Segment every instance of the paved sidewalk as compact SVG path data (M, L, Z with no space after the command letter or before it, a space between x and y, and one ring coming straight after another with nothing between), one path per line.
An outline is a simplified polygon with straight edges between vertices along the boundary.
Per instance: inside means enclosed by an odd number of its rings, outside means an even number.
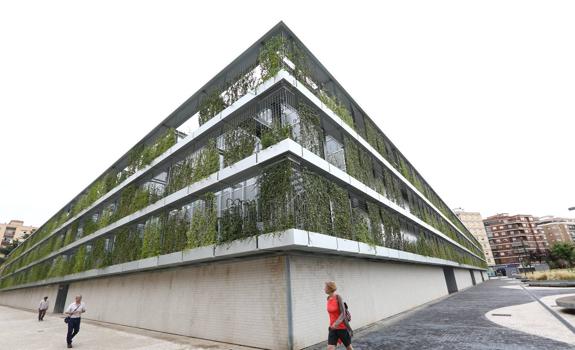
M356 333L353 344L355 350L410 350L414 349L423 350L427 349L444 350L493 350L497 349L526 350L558 350L575 349L575 346L562 342L511 329L489 321L484 315L490 311L508 306L532 303L535 301L519 286L519 281L508 279L491 280L477 286L452 295L438 302L430 304L391 319L382 321ZM542 298L560 294L570 294L575 292L573 288L563 289L530 288L529 292L538 298ZM550 314L545 319L550 322L555 322L553 328L567 338L574 336L568 328L563 325ZM536 322L547 311L542 308L529 315L532 319L528 329L546 326ZM326 343L308 348L308 350L325 350Z
M246 350L253 348L224 344L210 341L127 327L105 324L86 320L82 320L80 332L74 339L74 348L84 350L107 350L111 349L126 350ZM47 314L43 322L38 322L36 313L8 307L0 306L0 349L13 350L45 350L66 349L66 338L67 326L60 315Z

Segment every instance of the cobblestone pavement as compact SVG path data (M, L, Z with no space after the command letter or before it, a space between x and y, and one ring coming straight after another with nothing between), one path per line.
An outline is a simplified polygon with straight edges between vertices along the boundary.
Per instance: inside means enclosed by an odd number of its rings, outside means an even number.
M522 289L501 288L518 283L514 280L504 279L500 280L490 280L477 286L452 295L436 303L431 304L388 320L382 321L365 329L357 331L353 341L354 350L398 350L407 349L411 350L436 349L442 350L455 349L489 350L498 349L526 350L537 349L552 350L575 349L572 345L502 327L490 321L484 316L488 311L502 307L533 302L532 298ZM573 293L573 289L560 290L529 289L531 293L539 298L552 295ZM326 344L322 343L306 350L326 349ZM569 332L568 328L564 328L565 332Z

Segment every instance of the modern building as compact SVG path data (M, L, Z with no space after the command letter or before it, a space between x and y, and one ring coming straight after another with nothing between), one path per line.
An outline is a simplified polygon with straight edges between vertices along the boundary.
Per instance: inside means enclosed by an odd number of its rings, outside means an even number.
M537 223L537 227L543 230L549 247L552 247L555 243L562 242L567 242L571 243L575 242L575 219L563 218L551 216L546 216L538 219Z
M470 232L471 232L481 245L484 255L489 266L494 266L495 263L488 236L487 235L481 214L478 212L466 212L461 208L457 208L453 211L461 221Z
M0 223L0 245L9 245L15 240L21 241L33 233L38 228L31 226L25 226L24 221L18 220L10 220L9 223Z
M537 227L536 219L531 215L510 215L506 213L501 213L484 219L484 223L491 247L496 265L520 264L528 260L532 260L545 254L547 249L547 244L543 230Z
M323 287L326 280L335 280L353 311L353 327L361 327L484 281L486 264L481 245L411 164L304 45L282 22L278 24L199 90L58 212L10 256L0 272L0 303L31 309L44 294L55 300L53 312L61 312L76 294L82 294L89 308L84 318L269 349L299 349L324 341L328 322ZM180 134L196 124L186 136Z

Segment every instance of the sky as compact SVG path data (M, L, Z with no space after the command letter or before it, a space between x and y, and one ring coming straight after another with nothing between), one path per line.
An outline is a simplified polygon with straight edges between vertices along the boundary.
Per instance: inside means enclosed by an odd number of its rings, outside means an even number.
M276 7L269 1L82 1L22 1L0 2L0 131L3 139L0 149L0 222L18 219L39 227L182 103L280 20L286 23L380 127L450 207L480 212L484 217L502 212L575 217L567 208L575 205L575 1L504 1L288 1Z

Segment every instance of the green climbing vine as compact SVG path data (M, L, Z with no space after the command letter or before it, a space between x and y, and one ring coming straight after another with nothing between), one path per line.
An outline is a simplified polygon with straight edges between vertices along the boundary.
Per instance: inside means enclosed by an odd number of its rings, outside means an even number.
M346 106L340 101L336 98L331 96L325 91L320 91L318 96L321 101L333 112L338 116L347 124L354 129L354 123L353 118L350 112Z
M324 152L323 141L325 137L321 128L320 116L317 110L304 103L300 103L298 106L298 112L300 119L300 129L301 135L296 141L302 145L306 149L323 158L324 156Z
M183 250L187 243L187 236L186 234L190 226L189 218L186 217L185 210L177 209L169 212L164 219L162 245L161 254L166 254Z
M204 97L200 104L199 109L199 124L200 126L204 124L226 108L226 104L224 100L221 95L220 91L216 89L211 92Z
M248 119L238 125L234 128L227 131L224 136L224 141L225 145L223 153L224 157L224 166L229 166L253 154L255 147L255 124L253 119Z
M299 228L315 232L320 232L328 234L332 234L333 230L331 213L330 208L330 183L327 179L316 174L304 168L301 172L301 189L296 198L296 213L295 217Z
M216 203L214 193L206 193L199 201L192 215L190 227L186 234L187 238L186 248L192 248L210 245L216 243L217 229L217 224Z
M293 202L293 194L291 182L293 171L293 164L289 161L285 160L267 167L264 169L260 178L260 199L262 203L261 207L264 232L273 232L282 230L293 227L294 223Z
M291 71L299 81L306 83L310 75L310 71L307 56L302 48L293 40L291 40L280 34L272 37L265 41L260 50L258 59L261 69L261 80L265 81L275 76L281 69L285 69ZM286 63L286 58L293 63L293 67Z
M369 219L366 213L358 208L353 208L352 211L353 227L353 231L355 235L355 239L373 246L375 246L377 242L373 236L369 226Z
M72 272L75 273L81 272L85 270L86 266L85 267L87 253L86 252L86 246L82 245L76 252L74 255L74 263L72 266Z
M116 264L136 260L140 257L142 248L142 241L139 234L135 229L128 227L123 227L115 232L115 240L113 250L111 253L111 263Z
M366 185L375 189L376 190L372 159L370 155L365 150L361 148L350 138L346 136L344 139L345 156L347 173L354 177Z
M146 258L155 256L160 255L161 250L162 228L160 219L157 217L153 217L148 219L146 223L144 228L142 248L140 254L140 258Z
M382 229L383 224L382 220L379 206L376 204L368 201L367 204L368 213L371 231L371 236L373 240L374 244L384 246L385 242Z

